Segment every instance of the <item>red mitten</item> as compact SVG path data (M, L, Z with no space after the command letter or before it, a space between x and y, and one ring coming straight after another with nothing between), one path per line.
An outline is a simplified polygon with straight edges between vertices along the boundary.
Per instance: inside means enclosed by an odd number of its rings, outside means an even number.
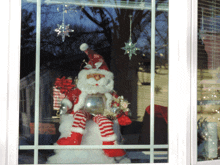
M130 125L132 122L128 116L123 113L124 114L121 114L117 115L118 121L121 126L123 126Z

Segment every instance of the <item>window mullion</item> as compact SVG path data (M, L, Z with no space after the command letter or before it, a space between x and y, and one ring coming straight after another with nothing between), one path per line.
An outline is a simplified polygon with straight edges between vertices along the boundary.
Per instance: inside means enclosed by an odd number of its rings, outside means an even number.
M35 118L34 123L35 121L34 141L34 147L35 145L34 152L34 164L38 164L38 150L37 146L38 146L39 139L38 135L39 135L39 101L40 83L40 39L41 21L41 0L37 0L37 10L36 27L36 58L35 81L35 114Z
M76 0L72 1L68 0L70 1L65 1L65 4L74 5L82 6L95 7L107 7L118 8L129 9L146 10L151 10L152 5L148 2L132 2L122 1L118 2L114 1L115 2L109 1L109 2L107 1L103 2L102 0L92 1L86 1ZM168 6L164 3L158 3L157 8L158 11L168 11ZM64 2L64 0L47 0L43 3L50 4L63 4ZM28 2L32 2L32 0L27 0Z
M168 147L168 145L153 145L155 146L147 145L91 145L93 146L89 145L40 145L36 146L28 145L24 145L19 147L20 150L37 149L116 149L120 148L125 149L151 149L149 148L156 149L160 149L162 148L167 149Z
M154 96L155 76L155 0L151 0L151 33L151 95L150 118L150 151L150 163L154 163L154 110Z

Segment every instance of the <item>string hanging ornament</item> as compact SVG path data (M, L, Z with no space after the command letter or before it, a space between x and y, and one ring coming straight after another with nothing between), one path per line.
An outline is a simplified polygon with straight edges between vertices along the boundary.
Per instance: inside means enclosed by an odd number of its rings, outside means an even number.
M125 52L124 54L128 54L129 55L129 59L130 61L133 54L136 55L137 55L136 52L137 50L141 50L140 49L136 47L136 44L138 43L133 44L132 41L132 35L131 31L132 27L132 15L129 15L130 19L130 33L129 42L127 43L125 43L125 47L120 48L126 51Z
M57 36L61 36L62 38L62 42L66 41L65 40L66 35L67 36L70 37L69 33L72 32L73 32L75 31L69 28L70 25L68 24L69 25L65 25L65 21L64 16L65 12L67 12L67 10L65 10L65 6L63 3L63 17L62 24L61 25L57 24L58 27L53 31L57 32Z

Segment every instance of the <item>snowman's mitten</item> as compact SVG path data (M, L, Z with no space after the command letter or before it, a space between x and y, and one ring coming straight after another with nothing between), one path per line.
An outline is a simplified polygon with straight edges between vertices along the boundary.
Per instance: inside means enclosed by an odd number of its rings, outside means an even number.
M61 105L66 107L67 110L71 109L73 105L72 103L69 99L65 98L64 98L61 103Z

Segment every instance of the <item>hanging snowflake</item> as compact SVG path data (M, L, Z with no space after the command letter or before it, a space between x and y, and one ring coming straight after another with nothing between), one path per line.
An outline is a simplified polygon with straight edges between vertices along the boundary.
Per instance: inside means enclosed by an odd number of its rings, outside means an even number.
M70 29L69 28L69 24L65 26L65 25L63 22L61 25L57 24L58 28L57 28L53 31L57 32L57 36L62 36L62 40L64 43L65 37L66 36L70 37L69 32L74 32L74 30Z
M132 19L131 21L132 16L130 14L129 18L130 16L130 33L129 42L127 43L125 43L125 47L120 48L126 51L125 52L124 54L128 54L129 55L129 59L130 61L133 54L136 55L137 55L136 52L137 50L141 50L140 49L136 47L136 44L138 43L133 44L132 42L131 35L131 29Z
M136 50L141 50L138 48L136 48L136 42L134 45L131 40L130 38L128 43L125 43L125 47L122 47L122 49L126 51L125 52L124 54L128 54L129 55L129 59L130 61L133 54L136 55L137 55L136 52Z
M66 25L65 24L64 20L65 22L64 15L66 12L67 14L67 10L65 10L65 6L63 3L63 17L62 24L61 25L57 24L58 28L57 28L53 31L57 32L57 36L62 36L62 42L64 42L65 38L65 36L71 37L69 35L69 32L74 32L74 30L70 29L69 30L69 25L70 24Z

